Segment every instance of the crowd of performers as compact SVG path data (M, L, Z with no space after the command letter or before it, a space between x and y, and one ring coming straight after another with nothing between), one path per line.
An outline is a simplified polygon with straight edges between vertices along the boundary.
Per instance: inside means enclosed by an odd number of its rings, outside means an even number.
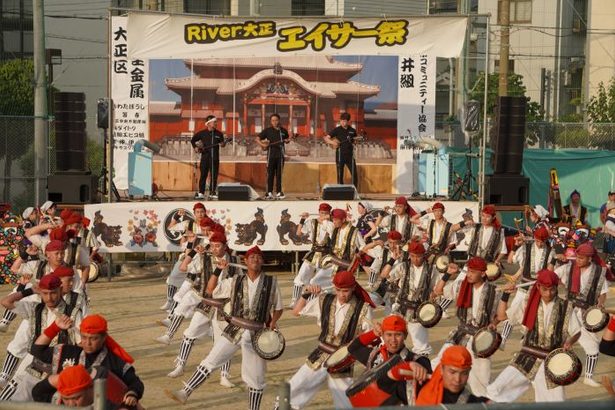
M448 222L443 203L435 202L426 211L416 212L403 196L396 199L391 214L373 215L369 203L361 201L359 221L353 226L346 211L321 202L316 218L303 213L296 233L309 235L312 245L294 279L292 296L286 305L295 316L314 316L321 331L304 363L290 379L290 407L303 409L326 383L336 408L407 404L414 405L479 402L514 402L532 386L536 401L565 401L565 386L579 380L593 389L602 386L593 377L600 352L615 356L615 321L604 308L608 289L606 266L588 236L579 235L574 224L553 223L540 205L531 209L529 228L508 241L492 205L483 206L478 222L467 212L461 221ZM56 205L48 201L38 210L24 211L25 237L13 268L19 275L18 287L0 300L6 310L0 324L0 331L6 332L18 316L20 320L0 372L0 400L58 402L68 405L88 405L93 401L93 379L105 376L114 387L108 401L116 408L138 408L145 388L135 371L132 357L108 335L106 319L90 312L87 290L89 260L96 255L97 242L88 229L89 221L80 214L66 210L56 217ZM169 345L187 318L188 322L168 378L180 378L186 371L193 345L198 339L213 337L212 349L186 377L182 388L166 390L168 397L185 404L196 389L206 388L209 375L220 368L220 385L233 388L229 373L231 360L241 360L241 378L248 388L248 408L259 410L266 381L267 361L278 359L285 350L284 329L277 326L285 307L276 277L263 272L264 254L256 245L240 256L228 246L224 227L208 217L204 203L194 203L194 220L179 212L170 224L182 231L182 251L167 278L167 293L160 322L167 330L155 341ZM491 357L515 331L522 338L507 368L492 376ZM434 352L428 333L448 312L455 312L455 323L440 351ZM451 252L463 241L467 247L467 262L455 264ZM572 348L577 342L585 354L584 366ZM606 219L615 218L615 203L606 206ZM375 321L374 311L384 310L384 320ZM505 262L519 270L505 274ZM367 369L361 373L355 363L360 363ZM614 394L611 382L604 384ZM31 219L27 212L40 214Z

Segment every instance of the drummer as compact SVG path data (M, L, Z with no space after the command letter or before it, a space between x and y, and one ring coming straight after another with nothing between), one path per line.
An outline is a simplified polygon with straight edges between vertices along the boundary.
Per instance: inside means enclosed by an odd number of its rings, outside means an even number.
M348 348L349 353L358 361L362 363L367 369L371 369L386 361L396 353L403 357L403 362L393 367L384 375L377 380L378 388L391 396L381 405L410 405L413 397L408 398L408 391L412 392L414 383L408 381L415 380L419 383L425 382L431 372L431 364L427 357L415 354L408 350L404 342L408 334L407 324L403 317L394 314L386 317L381 324L376 323L373 330L362 334L351 342ZM403 375L403 370L412 371L412 376Z
M444 351L451 345L460 345L472 350L472 342L475 334L481 329L488 328L494 331L499 321L496 316L498 304L501 294L492 283L486 281L487 262L482 258L473 256L466 264L467 271L463 271L459 274L453 287L454 294L449 296L456 298L457 312L459 323L457 327L453 329L438 355L432 362L433 367L438 364ZM490 381L491 373L491 358L478 358L472 352L473 366L468 379L472 392L482 396L486 396L486 388ZM437 284L434 290L435 296L442 296L445 285L451 275L459 270L456 264L451 264L448 271Z
M534 241L527 241L524 235L515 236L515 244L509 257L512 262L517 263L520 267L518 273L511 277L511 280L516 281L520 279L523 284L536 279L536 273L541 270L546 269L553 270L555 253L552 249L549 241L550 235L549 231L545 226L541 226L533 231ZM503 324L501 349L503 350L505 344L512 330L512 326L509 320L504 320ZM519 288L511 305L521 304L527 293L525 288Z
M487 388L487 396L495 402L513 402L518 398L532 385L534 389L536 402L565 401L564 386L555 386L545 375L545 362L539 353L547 354L556 349L562 347L569 351L580 336L581 324L575 315L572 315L572 304L558 296L559 277L553 270L543 269L538 272L536 282L521 304L513 304L508 308L508 301L510 294L515 288L514 284L509 284L498 307L498 315L501 320L507 319L513 324L522 324L526 330L520 352L515 353L511 362Z
M498 263L508 252L505 241L504 231L499 222L496 215L496 209L494 205L486 205L482 208L480 223L475 223L471 220L458 223L461 228L469 227L469 235L466 236L466 243L468 246L468 258L478 256L486 260L487 263Z
M405 261L395 273L397 277L396 279L392 278L390 280L396 282L398 290L393 299L393 312L402 315L408 323L408 328L413 345L412 352L418 355L426 356L432 353L432 349L428 339L428 329L418 322L418 307L424 302L428 301L438 279L439 275L435 267L428 264L424 257L426 251L424 246L421 242L412 240L409 244L408 248L409 256L409 261Z
M567 289L567 298L574 306L573 312L582 324L583 313L589 308L595 306L604 307L608 290L608 284L606 280L606 268L602 266L602 262L596 253L595 249L591 243L587 242L578 246L576 253L576 260L572 260L554 269ZM583 383L592 387L601 387L600 383L593 380L593 373L598 359L600 339L599 334L590 332L583 326L581 330L581 335L579 342L586 354L585 375Z
M370 242L362 250L375 259L369 267L368 289L372 299L377 306L384 305L390 310L390 301L387 284L388 280L380 275L388 265L390 267L386 269L387 273L391 269L395 269L402 264L404 257L404 253L401 247L401 241L402 237L400 233L396 231L389 231L387 234L387 240L385 244L381 240L377 240Z
M333 280L336 294L324 293L318 285L308 285L305 292L295 305L293 313L298 316L313 316L317 318L321 331L318 341L318 347L310 353L305 364L303 364L290 380L290 404L292 408L297 409L306 407L310 401L326 381L331 392L335 408L350 408L351 404L345 394L346 389L352 384L352 367L338 372L331 372L323 365L332 353L353 340L360 333L371 329L371 309L375 307L366 291L359 285L351 272L338 271ZM317 294L318 298L313 298L308 302L312 294Z
M420 214L415 211L404 196L396 197L393 213L389 215L384 216L380 224L381 227L389 231L395 230L401 233L403 242L405 242L410 240L414 233L414 228L420 224L420 217L426 214L428 212L424 211Z
M472 356L468 350L462 346L450 346L443 352L441 362L435 369L429 381L423 385L418 385L418 392L415 404L417 406L435 406L441 404L461 404L468 403L489 402L489 398L476 396L468 389L467 385L472 367Z
M247 272L222 280L218 287L218 278L222 272L219 268L214 271L209 283L208 287L215 290L212 296L216 298L230 298L232 302L230 316L243 321L258 322L272 330L277 328L277 323L283 312L283 305L281 293L276 278L261 272L264 261L262 252L257 245L248 250L244 256L247 267ZM265 383L266 360L258 355L252 344L253 331L229 323L223 330L223 337L217 338L211 350L182 389L174 391L165 390L166 395L183 404L187 401L189 397L209 376L213 370L221 366L229 360L237 350L242 349L242 378L248 387L249 410L259 410ZM243 309L244 303L251 309Z

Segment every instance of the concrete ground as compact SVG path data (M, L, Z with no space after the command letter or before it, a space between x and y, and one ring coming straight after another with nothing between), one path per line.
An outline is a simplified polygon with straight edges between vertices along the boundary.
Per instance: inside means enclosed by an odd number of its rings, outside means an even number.
M90 285L91 312L103 314L109 321L110 334L136 359L135 366L139 375L145 383L145 396L142 403L148 410L181 408L190 409L205 408L230 409L247 408L247 387L242 382L240 373L241 357L239 353L235 355L231 369L232 380L238 386L230 389L219 385L219 372L215 372L190 398L187 404L182 406L175 403L164 394L164 389L179 389L211 347L212 343L208 340L194 345L184 378L170 379L165 376L173 367L173 362L178 350L183 329L189 324L186 320L170 346L155 343L154 338L163 334L164 329L156 324L156 320L163 319L165 315L159 309L166 297L165 274L168 265L151 265L141 268L136 265L124 265L122 275L109 282L104 278ZM281 382L289 379L304 362L306 357L316 346L319 329L312 318L294 318L287 309L279 323L280 328L286 339L286 350L280 358L268 363L267 384L261 409L271 409ZM602 388L591 388L579 382L565 388L569 400L599 400L608 397ZM498 351L493 357L493 376L497 375L508 363L518 344L520 337L518 331L509 341L504 351ZM439 349L456 319L445 319L430 331L430 339L436 353ZM596 370L597 380L608 373L615 378L615 358L601 355ZM331 409L332 401L327 390L324 386L308 406L312 409ZM274 272L282 288L285 305L289 301L292 288L292 275L288 272ZM17 320L6 333L0 334L0 343L3 347L10 341L18 325ZM611 287L607 306L615 307L615 288ZM524 402L533 401L533 393L531 389L521 398ZM9 286L3 286L1 292L10 292ZM584 363L584 354L577 348L579 355ZM383 314L380 309L375 316L381 318ZM366 281L364 274L359 281Z

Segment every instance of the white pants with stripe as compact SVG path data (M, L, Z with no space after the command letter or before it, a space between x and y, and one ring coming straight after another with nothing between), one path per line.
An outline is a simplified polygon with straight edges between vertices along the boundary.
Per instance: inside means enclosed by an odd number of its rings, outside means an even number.
M303 364L290 380L290 404L293 409L299 409L304 408L326 382L333 397L334 407L337 409L342 409L353 408L345 392L346 390L353 382L352 378L334 378L330 376L326 369L322 366L316 370L312 370L307 364Z
M534 387L535 402L559 402L565 400L564 388L560 386L550 389L547 386L543 360L533 381L530 381L526 376L513 366L507 366L487 388L487 397L496 402L504 402L508 403L513 402L523 395L530 386Z

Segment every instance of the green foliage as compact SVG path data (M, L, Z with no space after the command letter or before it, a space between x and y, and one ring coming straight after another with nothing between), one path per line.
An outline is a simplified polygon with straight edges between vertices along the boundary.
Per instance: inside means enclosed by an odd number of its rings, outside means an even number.
M587 108L587 114L589 122L594 124L597 123L615 123L615 76L609 82L608 87L605 87L604 83L600 81L598 88L598 93L590 98Z
M494 111L497 101L499 85L499 73L490 73L488 79L487 113L494 114ZM508 96L524 96L527 90L523 83L523 76L515 73L509 73L508 80ZM485 80L485 75L482 71L478 76L474 85L469 93L469 98L480 102L482 106L484 100ZM542 109L538 103L534 102L530 102L528 97L528 114L538 116Z
M14 59L5 61L0 63L0 115L33 115L34 111L34 71L32 59Z
M89 169L93 174L98 175L101 170L103 165L104 151L104 146L96 141L92 139L87 139L87 150L86 154L87 156L87 160L86 169Z

